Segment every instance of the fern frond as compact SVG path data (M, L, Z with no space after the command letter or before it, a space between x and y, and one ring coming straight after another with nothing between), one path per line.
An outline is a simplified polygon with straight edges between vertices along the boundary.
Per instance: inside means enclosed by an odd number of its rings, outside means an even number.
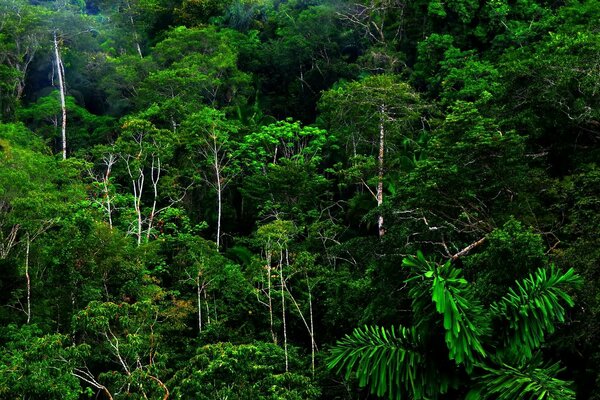
M438 314L442 315L442 321L445 332L445 339L449 352L449 358L454 360L458 364L463 364L467 371L471 371L475 362L480 358L486 358L486 353L482 343L489 327L489 322L480 302L473 297L469 284L462 276L462 270L455 267L450 260L441 265L425 259L422 253L418 252L417 257L409 257L403 260L403 265L411 267L416 275L406 281L416 283L409 293L413 298L413 311L415 316L424 315L425 301L432 302ZM424 325L418 321L417 326ZM426 295L430 299L425 299Z
M431 390L426 386L432 382L427 382L426 374L421 373L423 369L423 361L422 356L418 349L418 338L414 329L410 329L403 327L389 329L377 326L365 327L356 329L350 334L341 339L332 350L332 354L328 365L329 369L335 369L337 373L344 371L347 380L355 374L361 387L369 386L372 393L378 396L387 396L391 400L400 400L402 389L412 394L415 399L422 399Z
M505 340L505 344L508 350L515 354L519 354L524 360L532 357L533 351L543 343L546 334L554 333L556 323L565 322L565 307L560 303L566 303L567 307L572 307L574 302L570 295L564 291L567 287L579 285L582 281L572 268L562 274L552 265L549 269L541 268L527 278L516 284L516 289L510 288L508 294L499 301L491 305L491 309L495 315L499 315L508 321L510 331Z
M504 364L496 368L482 367L488 372L476 379L477 387L470 392L465 400L484 400L488 399L501 400L575 400L575 393L571 388L572 383L554 377L562 371L558 363L542 366L541 358L538 354L527 364L521 368L517 368Z

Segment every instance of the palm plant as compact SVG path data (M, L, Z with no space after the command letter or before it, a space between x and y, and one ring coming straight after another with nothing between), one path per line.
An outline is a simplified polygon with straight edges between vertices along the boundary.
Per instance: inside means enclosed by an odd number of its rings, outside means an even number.
M532 399L543 400L570 400L575 396L570 383L556 377L561 371L561 365L544 363L539 351L546 334L554 332L556 324L565 321L565 306L573 307L573 300L566 290L581 283L581 279L571 268L563 274L553 266L538 269L527 278L519 282L500 300L485 308L475 295L472 284L463 278L462 270L450 261L439 263L427 259L419 251L417 256L403 259L403 266L410 269L410 276L406 282L410 286L409 295L412 299L413 323L411 327L387 328L374 326L358 328L334 345L328 367L340 373L345 372L346 379L356 375L360 387L368 386L373 394L391 399L437 399L452 388L465 390L466 400L487 399L510 400Z

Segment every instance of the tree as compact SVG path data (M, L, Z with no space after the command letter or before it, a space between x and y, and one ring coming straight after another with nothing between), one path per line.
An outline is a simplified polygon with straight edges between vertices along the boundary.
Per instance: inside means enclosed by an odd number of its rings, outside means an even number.
M571 269L563 273L553 266L540 268L510 289L506 295L486 309L474 295L473 288L463 277L463 272L450 260L440 264L427 260L420 251L417 256L404 258L403 265L410 269L410 276L406 281L412 301L413 323L411 327L388 328L372 327L359 328L343 339L333 348L329 367L338 371L345 370L347 379L355 372L361 386L369 385L372 393L392 399L401 399L405 394L417 399L436 398L453 387L469 390L468 399L488 398L517 399L539 398L550 399L574 399L574 392L567 383L554 376L561 370L558 364L544 365L538 351L547 334L554 333L556 324L565 321L566 312L564 304L571 307L574 303L567 290L582 283L581 278ZM447 357L442 356L442 349L438 346L442 336ZM459 368L466 373L466 380L460 380Z
M311 382L309 378L298 372L285 372L281 348L273 344L260 342L245 344L220 343L201 346L196 348L194 356L189 359L184 368L177 372L171 381L174 388L173 395L176 399L194 398L201 400L213 400L225 398L233 400L254 399L277 400L311 400L319 398L320 390ZM300 369L301 364L295 356L292 362L296 369Z
M201 158L200 170L203 181L210 185L217 193L217 222L216 245L219 251L221 244L221 224L224 192L233 179L241 172L236 156L234 136L238 130L238 126L233 122L226 120L225 113L209 108L204 108L199 112L192 115L185 121L184 126L188 133L187 145L192 153L197 152ZM209 167L209 173L205 170L204 166Z
M294 218L300 223L307 222L325 199L330 197L328 181L320 171L327 149L334 146L334 138L325 130L311 126L303 126L300 122L289 119L264 126L245 136L239 145L239 158L247 173L243 180L241 189L243 196L255 204L260 214L271 216L281 213L288 219Z
M131 46L135 49L135 53L139 58L143 58L143 50L147 33L160 15L163 10L164 6L163 2L159 0L99 0L94 3L105 16L109 16L111 24L114 24L110 30L109 33L122 33L119 36L115 35L110 38L118 42L125 40L126 49L131 50Z
M68 42L74 42L74 38L84 34L88 34L94 30L92 20L86 16L82 14L81 4L77 5L67 0L51 0L44 5L50 10L46 22L46 29L51 39L52 47L52 83L54 87L54 76L57 76L57 88L59 95L61 110L61 150L63 160L67 158L67 106L66 102L67 92L67 86L63 53Z
M164 372L164 357L159 350L161 343L160 333L154 331L159 317L157 308L148 302L139 302L132 305L125 303L109 303L92 302L74 317L74 327L82 337L85 337L87 346L94 346L95 350L89 349L90 355L85 358L75 358L70 361L74 364L73 375L97 390L105 393L108 397L117 399L137 393L144 397L151 396L158 398L159 392L163 399L169 399L169 390L159 377ZM117 366L117 370L102 371L97 378L87 365L87 358ZM120 397L119 388L123 388L124 395ZM106 384L100 383L105 380Z
M122 125L123 133L115 144L115 148L124 163L127 175L130 181L133 199L133 207L135 215L135 226L132 230L137 239L138 246L142 243L143 236L147 243L150 239L156 216L182 198L171 198L164 207L159 208L159 203L162 199L159 195L159 186L163 177L165 165L172 156L173 152L173 140L171 131L157 129L154 125L144 119L130 118ZM145 194L147 187L146 174L150 174L151 198L151 205L147 216L145 216L144 204Z
M84 392L77 378L71 374L72 370L67 360L81 352L78 348L68 347L69 340L67 336L59 334L43 334L40 328L35 325L27 325L20 327L10 325L2 331L2 338L3 345L0 349L0 395L8 398L26 396L30 398L35 398L77 400Z
M371 188L370 177L357 176L358 183L374 197L378 207L382 207L384 200L384 184L388 162L385 155L405 143L409 149L414 149L417 137L416 132L423 127L421 114L423 110L419 97L409 86L391 75L376 75L360 81L343 85L324 93L320 103L320 108L325 114L332 131L337 132L340 138L345 144L353 169L361 169L360 163L369 158L376 157L376 167L375 189ZM383 216L381 212L377 219L378 233L381 238L385 232ZM409 159L415 153L409 151Z
M200 111L199 105L203 104L218 108L235 105L249 93L250 76L237 68L238 51L234 46L246 39L238 32L226 29L219 31L213 27L192 28L178 27L167 32L164 39L155 46L152 56L161 68L150 72L142 84L138 96L138 104L141 109L146 109L157 103L161 110L162 123L175 130L187 115Z
M27 74L34 59L43 44L44 28L41 20L49 14L21 0L3 1L0 5L0 29L3 33L0 42L0 72L3 83L0 87L1 112L4 117L11 118L17 107L20 103L24 94L26 86Z
M38 98L36 102L20 109L17 113L19 119L26 123L29 128L47 140L48 144L62 152L63 148L62 124L63 100L59 91L54 90L49 95ZM69 151L76 153L89 146L105 142L114 124L114 120L107 116L98 116L91 113L77 102L73 96L68 95L64 99L64 112L68 114L72 124L69 128Z

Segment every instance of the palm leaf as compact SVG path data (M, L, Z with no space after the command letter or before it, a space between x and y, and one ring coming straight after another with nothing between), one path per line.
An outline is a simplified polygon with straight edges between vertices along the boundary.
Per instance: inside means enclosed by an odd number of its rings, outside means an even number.
M519 368L503 364L496 368L483 367L487 373L475 379L478 385L467 395L466 400L484 400L488 399L501 400L575 400L575 393L570 387L572 383L554 377L562 371L558 363L542 366L540 354L536 354L530 362Z
M471 371L475 362L479 359L487 357L483 345L483 341L489 330L489 322L480 302L475 299L468 283L462 276L462 270L454 266L450 260L440 265L432 261L426 260L422 253L418 252L417 257L404 258L403 265L410 267L415 275L406 281L412 282L413 286L409 293L413 299L413 311L415 316L422 318L415 325L430 330L427 308L429 304L434 304L436 312L441 315L441 322L445 331L445 339L449 352L449 358L454 360L458 364L463 364L467 371Z
M518 355L517 359L528 359L532 357L533 351L543 343L545 335L554 332L556 323L564 322L566 310L561 303L565 302L567 306L572 307L574 302L570 295L565 292L566 287L578 285L582 282L581 277L576 274L574 270L570 269L563 274L552 265L549 269L541 268L527 278L516 284L516 289L511 288L506 296L499 301L491 305L491 309L497 316L508 321L509 332L505 340L505 345L510 353Z
M344 370L346 379L356 376L361 387L369 386L372 393L378 396L387 396L391 400L400 400L403 392L409 393L416 399L428 398L438 390L446 390L447 386L441 388L431 384L430 376L423 369L423 358L417 347L419 340L415 330L403 327L390 329L374 326L356 329L350 334L341 339L332 350L328 367L340 373Z

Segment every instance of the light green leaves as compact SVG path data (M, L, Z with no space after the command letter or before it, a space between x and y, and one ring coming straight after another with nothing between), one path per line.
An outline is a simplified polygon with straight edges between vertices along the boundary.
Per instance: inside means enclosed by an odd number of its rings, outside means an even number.
M309 126L302 126L300 122L291 120L281 121L261 127L258 131L245 136L243 141L240 145L240 154L248 166L257 171L270 164L277 164L282 158L293 162L317 163L321 161L324 147L330 139L325 130Z

